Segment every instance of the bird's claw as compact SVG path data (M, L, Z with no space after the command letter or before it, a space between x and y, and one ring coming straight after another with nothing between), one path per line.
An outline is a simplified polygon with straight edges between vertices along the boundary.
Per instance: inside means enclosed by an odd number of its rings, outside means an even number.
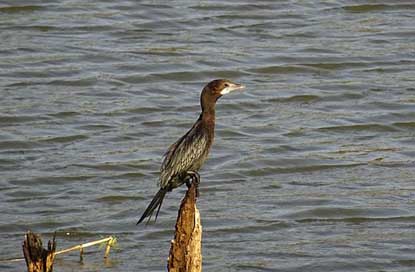
M190 178L186 180L186 184L189 189L193 182L194 186L195 185L196 192L196 196L198 199L199 195L199 191L200 177L199 173L192 171L187 172L187 173L189 177Z

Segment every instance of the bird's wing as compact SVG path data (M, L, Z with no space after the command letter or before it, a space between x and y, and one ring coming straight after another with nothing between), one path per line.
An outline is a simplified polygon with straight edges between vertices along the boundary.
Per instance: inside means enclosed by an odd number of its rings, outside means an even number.
M199 132L200 127L200 122L197 122L187 133L176 142L170 146L165 155L160 171L161 171L159 184L161 188L165 188L168 184L171 178L176 176L178 174L188 171L197 159L198 160L206 151L206 147L208 143L207 136Z

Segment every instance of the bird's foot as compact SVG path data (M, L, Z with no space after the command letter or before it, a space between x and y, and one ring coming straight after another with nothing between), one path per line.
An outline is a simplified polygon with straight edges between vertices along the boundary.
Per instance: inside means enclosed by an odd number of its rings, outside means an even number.
M188 171L187 173L189 177L186 182L187 187L190 188L191 184L194 183L195 185L196 192L196 196L198 199L199 195L199 192L200 176L198 172L192 171Z

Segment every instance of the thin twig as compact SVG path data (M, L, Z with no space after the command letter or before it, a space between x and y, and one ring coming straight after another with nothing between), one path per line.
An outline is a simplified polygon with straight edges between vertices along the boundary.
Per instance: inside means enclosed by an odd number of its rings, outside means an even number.
M79 250L88 247L98 244L101 244L105 242L110 243L111 243L116 240L115 239L115 238L111 236L106 238L99 240L82 244L66 249L56 252L55 251L55 255L62 254L70 251Z

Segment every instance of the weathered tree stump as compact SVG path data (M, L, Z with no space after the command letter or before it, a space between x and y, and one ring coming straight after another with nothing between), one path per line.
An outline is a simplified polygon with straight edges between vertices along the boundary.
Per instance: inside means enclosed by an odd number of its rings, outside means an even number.
M53 272L53 264L55 253L56 248L55 235L53 237L53 241L48 241L48 248L46 249L43 248L41 239L39 235L35 234L30 231L29 230L25 236L25 240L23 243L23 251L27 266L28 272Z
M202 228L200 222L200 215L196 205L196 185L192 183L185 196L181 204L176 224L175 238L172 240L168 262L168 271L173 272L202 272L201 238L202 232Z

